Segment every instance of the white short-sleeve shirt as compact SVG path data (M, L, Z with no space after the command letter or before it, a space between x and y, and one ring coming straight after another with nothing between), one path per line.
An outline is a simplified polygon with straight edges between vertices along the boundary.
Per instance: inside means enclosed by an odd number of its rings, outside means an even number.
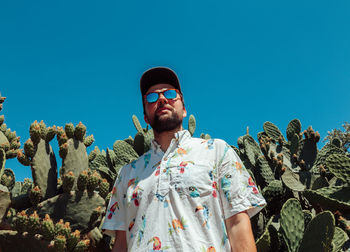
M225 227L224 220L238 213L246 210L251 217L261 210L266 203L235 151L225 142L219 139L208 139L192 138L188 130L177 132L165 154L154 140L151 149L138 159L123 167L119 174L114 186L112 196L108 206L103 227L105 233L114 236L117 229L126 231L129 251L223 251L231 251Z

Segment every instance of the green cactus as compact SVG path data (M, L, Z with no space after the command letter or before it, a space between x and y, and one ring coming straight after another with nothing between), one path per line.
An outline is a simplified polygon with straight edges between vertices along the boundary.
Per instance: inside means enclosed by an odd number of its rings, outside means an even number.
M288 168L287 168L281 177L282 180L285 186L293 191L297 192L301 192L305 190L306 187L300 181L299 174L295 173Z
M11 195L7 187L0 185L0 220L5 216L7 209L10 206L11 202Z
M349 239L348 235L342 229L338 227L335 227L335 229L333 239L332 241L333 249L334 252L341 251L343 251L340 249L342 249L344 245Z
M192 115L190 115L188 122L188 130L190 133L192 137L194 133L195 131L196 125L196 121L194 116Z
M99 174L95 171L93 173L88 176L87 183L87 190L88 192L92 192L96 189L99 184L101 180L101 178Z
M316 174L319 174L320 172L320 167L322 164L325 168L327 173L329 173L328 169L325 164L326 158L332 154L343 154L344 152L342 149L335 146L331 144L327 144L319 151L318 152L312 168L312 172Z
M52 219L56 221L63 219L70 224L71 229L89 230L89 225L90 217L94 209L105 206L105 200L95 192L89 193L86 191L82 192L78 191L71 191L71 194L60 194L56 196L41 202L36 209L39 216L45 216L45 214L49 214Z
M117 140L113 145L113 150L116 155L116 159L118 162L117 166L118 165L122 166L131 162L134 160L136 160L139 156L136 152L129 144L124 141Z
M72 171L69 172L63 175L62 182L62 188L64 193L70 193L71 189L72 190L75 180L75 179L74 175Z
M281 210L281 218L280 223L281 227L281 233L284 241L287 246L289 252L296 251L303 237L304 229L304 215L300 204L298 200L293 198L286 201Z
M18 161L25 165L30 165L34 182L34 184L40 187L43 199L51 197L56 195L57 181L57 165L55 155L49 142L52 138L56 131L55 126L47 128L43 121L39 122L35 121L30 125L30 139L27 140L24 145L24 153L20 151L17 155ZM47 134L50 132L50 135Z
M66 243L67 249L68 251L72 251L77 244L80 238L80 231L78 230L73 231L75 232L70 233Z
M107 180L108 179L103 179L99 185L99 193L102 198L106 198L107 194L108 196L110 185Z
M133 147L136 153L140 156L149 150L151 145L151 142L154 138L153 131L151 128L149 131L148 127L148 125L146 129L143 129L138 119L134 114L132 118L135 127L138 132L136 134L134 138L134 145Z
M334 217L332 213L328 211L323 211L325 212L320 213L313 218L310 222L306 228L298 251L301 252L318 251L322 251L326 252L328 251L332 251L332 242L335 230L335 221Z
M26 231L28 226L28 217L26 211L23 210L23 211L17 213L16 218L14 220L14 224L15 228L20 234Z
M60 148L60 155L62 158L62 166L60 170L60 174L61 178L64 174L68 174L69 172L73 172L74 176L78 177L81 172L88 169L88 156L86 151L86 147L92 143L92 138L90 138L89 143L84 143L85 139L87 142L85 135L86 131L86 127L80 122L74 129L74 135L71 133L72 129L71 124L67 124L65 128L68 130L68 135L63 128L59 127L57 137L59 144L61 141ZM77 189L76 181L73 186L73 190ZM67 138L69 134L71 138ZM65 139L67 140L65 143Z
M255 166L256 164L257 158L262 154L259 146L255 141L250 135L245 135L243 138L243 140L244 152L248 159L251 164L251 165Z
M277 126L270 122L265 122L263 126L264 130L265 133L271 138L275 141L276 141L276 143L281 136L283 140L284 142L284 140L283 136L281 132L278 128Z
M73 251L76 252L82 252L87 251L90 243L90 240L81 240L83 241L79 241Z
M0 179L4 173L6 160L6 155L4 150L0 148Z
M66 237L62 235L57 235L54 239L54 251L57 252L64 252L65 250L66 241Z
M40 230L41 225L39 215L38 217L37 211L35 211L29 216L28 221L28 232L32 235L38 234Z
M333 175L339 179L346 183L350 183L350 157L349 157L344 154L333 154L329 156L328 156L325 162L326 162L326 166Z
M45 216L43 220L42 221L41 225L41 229L40 233L43 235L44 239L48 240L52 240L54 238L55 234L55 226L52 220L49 215L50 214L45 214Z
M29 196L31 203L33 206L37 206L37 204L41 201L42 197L42 194L40 188L37 186L36 186L30 191Z
M66 237L67 238L68 238L71 232L70 223L68 222L64 222L63 219L60 219L55 225L55 234L57 235L61 235Z
M257 160L257 165L254 174L257 180L258 184L262 185L264 187L274 180L275 180L274 174L273 173L268 163L268 162L264 156L259 156Z
M301 124L299 120L298 119L294 119L290 121L287 127L286 133L287 137L288 140L291 141L295 135L299 135L299 134L301 130Z
M316 206L318 205L325 209L334 210L350 210L350 187L346 186L335 186L331 187L325 187L315 190L305 190L302 195L311 203Z
M304 225L306 228L308 224L309 224L313 217L313 215L310 211L306 210L303 210L304 218Z
M88 173L85 169L81 174L79 174L77 182L77 189L80 191L84 191L86 188L87 183L88 179Z

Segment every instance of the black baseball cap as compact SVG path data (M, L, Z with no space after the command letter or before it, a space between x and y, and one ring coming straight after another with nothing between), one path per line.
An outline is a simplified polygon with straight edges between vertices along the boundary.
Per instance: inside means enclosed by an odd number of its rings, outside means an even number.
M165 67L155 67L149 69L142 74L140 81L140 87L142 96L144 96L150 87L157 84L168 84L172 85L176 90L177 88L182 95L180 84L177 76L175 72L169 68Z

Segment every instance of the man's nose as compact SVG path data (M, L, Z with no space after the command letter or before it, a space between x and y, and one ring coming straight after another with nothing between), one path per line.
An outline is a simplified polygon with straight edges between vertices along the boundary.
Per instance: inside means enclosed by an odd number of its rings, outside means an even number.
M164 95L163 94L163 93L159 93L159 98L158 99L160 103L168 103L167 97L166 99Z

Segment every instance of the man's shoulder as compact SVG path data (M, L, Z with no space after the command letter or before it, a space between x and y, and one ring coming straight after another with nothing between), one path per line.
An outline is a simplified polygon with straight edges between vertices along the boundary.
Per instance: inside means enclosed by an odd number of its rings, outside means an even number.
M217 138L212 138L206 139L194 137L191 137L191 143L196 143L200 144L207 143L211 144L217 147L223 147L230 146L227 142L221 139Z

